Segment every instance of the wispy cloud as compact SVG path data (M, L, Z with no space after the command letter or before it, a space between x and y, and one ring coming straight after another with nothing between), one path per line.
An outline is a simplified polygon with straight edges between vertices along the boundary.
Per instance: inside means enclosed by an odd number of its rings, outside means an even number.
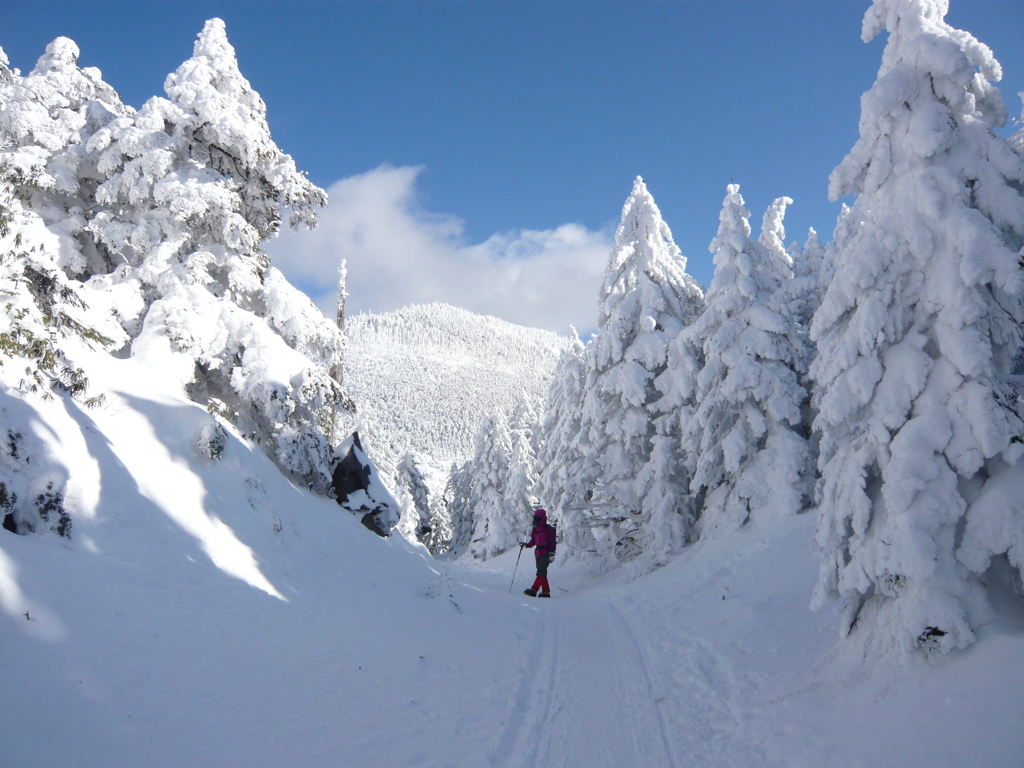
M495 234L480 244L466 244L462 222L454 216L427 212L418 204L417 179L423 168L382 166L372 171L337 182L329 188L330 205L321 215L319 228L311 232L285 232L267 245L274 262L292 282L307 292L330 317L334 314L337 265L342 258L348 261L349 311L388 311L413 303L441 301L525 325L566 332L571 323L583 333L596 325L597 294L611 245L611 231L593 231L574 223L543 231L521 230Z

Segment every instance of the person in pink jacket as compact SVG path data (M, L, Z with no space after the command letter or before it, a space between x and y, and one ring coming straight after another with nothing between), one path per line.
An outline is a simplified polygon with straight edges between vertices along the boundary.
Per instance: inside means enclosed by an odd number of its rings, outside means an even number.
M537 577L532 587L525 590L524 594L533 597L551 598L550 589L547 577L548 566L554 557L556 546L556 529L546 521L546 511L538 508L534 513L534 524L531 539L523 543L523 547L534 548L537 568Z

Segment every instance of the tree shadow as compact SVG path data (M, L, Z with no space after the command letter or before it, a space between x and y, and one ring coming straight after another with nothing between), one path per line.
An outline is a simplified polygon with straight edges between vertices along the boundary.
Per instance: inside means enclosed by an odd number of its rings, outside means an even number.
M130 453L120 452L91 415L72 399L65 398L67 412L80 428L89 450L100 466L101 484L99 508L110 514L131 515L158 515L173 521L182 535L180 540L166 544L195 552L203 559L208 559L222 572L280 599L285 599L261 572L254 553L220 517L207 510L208 491L204 476L210 470L201 466L201 458L182 433L198 433L213 419L200 408L186 405L168 405L130 395L117 394L140 419ZM131 419L133 415L121 413L118 417ZM124 508L128 500L132 509Z

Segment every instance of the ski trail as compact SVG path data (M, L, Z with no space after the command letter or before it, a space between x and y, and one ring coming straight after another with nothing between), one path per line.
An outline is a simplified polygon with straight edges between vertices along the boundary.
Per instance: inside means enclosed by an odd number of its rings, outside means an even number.
M534 631L525 633L519 684L511 699L508 720L488 758L491 764L507 768L615 766L619 768L679 768L667 734L668 725L661 715L648 665L625 619L601 600L565 600L546 603L524 615L523 620L537 622Z
M620 768L680 768L742 765L746 768L765 766L765 753L749 740L749 694L757 688L738 676L728 656L701 638L674 631L657 612L596 596L547 601L519 615L524 624L515 692L510 697L507 721L488 756L491 765L507 768L592 768L599 765Z
M685 755L687 765L698 766L740 765L751 768L766 764L764 749L751 742L748 724L751 695L756 693L756 685L738 676L730 658L701 638L669 629L663 616L641 609L633 612L632 621L619 606L615 611L636 652L640 665L645 669L648 681L654 681L651 694L657 696L658 713L666 741L666 751L671 755ZM644 628L641 636L633 629L636 625Z
M519 655L521 667L520 684L512 700L509 718L495 747L489 756L491 765L517 766L516 758L522 757L524 749L529 746L528 736L536 736L543 723L543 716L538 717L536 699L542 699L542 707L546 713L550 706L550 701L544 702L545 679L551 679L557 660L557 638L549 639L551 619L546 613L539 611L527 613L527 620L532 619L536 621L535 629L530 635L531 639L521 650ZM524 728L530 733L524 735Z
M547 760L538 760L539 755L549 753L554 730L550 727L558 688L557 683L561 678L559 663L561 629L559 620L552 622L549 616L545 616L545 623L553 623L555 627L552 638L548 641L544 650L545 663L538 666L539 674L535 691L540 701L530 722L529 731L523 735L527 741L527 746L523 753L529 756L521 765L526 766L548 765Z
M657 721L660 738L665 755L666 765L670 768L677 768L678 764L675 758L669 737L665 716L660 705L664 698L657 698L645 652L638 641L630 625L619 608L613 606L610 611L624 630L624 637L627 638L635 654L636 661L635 666L639 670L643 696L649 708L653 709L653 718Z

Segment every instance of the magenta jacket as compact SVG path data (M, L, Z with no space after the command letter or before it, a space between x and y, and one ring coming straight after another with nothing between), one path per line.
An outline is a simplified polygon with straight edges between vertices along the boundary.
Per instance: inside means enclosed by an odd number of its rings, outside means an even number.
M530 541L525 545L528 547L536 547L536 556L541 557L555 552L556 546L556 532L555 528L546 522L546 512L543 510L538 510L535 514L535 519L533 531Z

